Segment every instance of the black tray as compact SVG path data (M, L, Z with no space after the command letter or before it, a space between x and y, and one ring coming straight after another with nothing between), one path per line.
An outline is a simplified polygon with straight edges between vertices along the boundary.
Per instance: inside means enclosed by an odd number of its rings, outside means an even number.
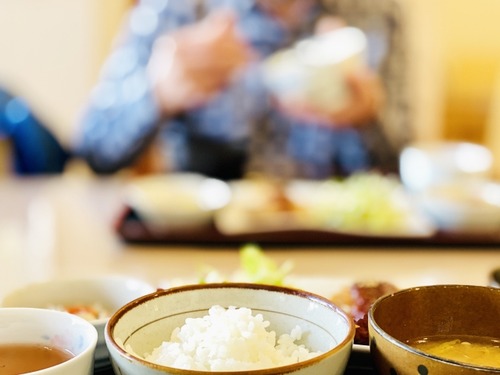
M315 230L294 230L250 233L246 234L226 235L218 231L213 222L202 228L191 230L178 230L155 232L148 228L131 208L126 206L116 222L115 230L123 240L130 243L151 244L173 244L180 245L184 244L223 245L237 245L250 242L259 243L265 245L295 245L356 246L364 245L369 246L449 246L457 247L462 246L495 247L500 246L500 232L486 235L478 235L440 232L428 237L413 237L401 236L401 237L357 235L338 232Z

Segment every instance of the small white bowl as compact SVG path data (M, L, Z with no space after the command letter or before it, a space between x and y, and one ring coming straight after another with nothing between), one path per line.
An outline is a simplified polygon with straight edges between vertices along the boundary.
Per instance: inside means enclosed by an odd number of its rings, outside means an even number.
M483 145L467 142L438 141L434 142L422 142L409 145L401 152L399 166L402 183L408 191L418 193L424 191L432 186L451 183L467 184L489 178L492 172L493 158L491 151Z
M145 354L150 353L164 341L169 341L172 330L182 326L187 318L199 318L206 315L211 306L217 305L227 308L231 306L250 308L254 314L260 313L270 324L269 329L275 331L277 336L288 333L298 325L302 328L303 334L299 343L312 351L323 351L316 357L290 365L256 370L216 372L211 373L228 375L233 374L264 375L286 374L315 375L339 375L344 373L352 348L355 330L354 322L340 309L325 298L300 290L265 285L232 283L192 285L159 291L129 303L110 318L105 331L107 345L115 372L125 375L158 375L163 374L190 375L207 374L207 372L174 368L151 363L142 358Z
M103 308L108 314L97 319L88 320L97 330L99 336L95 353L96 368L109 362L109 357L104 338L104 329L109 317L120 308L132 300L155 291L153 286L141 280L124 276L102 276L77 279L55 279L26 285L7 294L3 299L2 307L26 307L50 309L61 309L65 307L77 305L97 305Z
M0 345L24 344L41 345L71 352L75 356L57 365L47 368L31 372L28 374L47 375L90 375L94 372L93 362L97 339L97 332L94 326L87 321L79 317L59 311L31 308L0 308Z
M228 203L232 195L229 186L223 181L194 173L172 173L147 176L138 178L132 181L126 190L125 201L138 215L150 229L155 231L172 230L188 230L205 226L211 221L214 212Z
M487 234L500 233L500 184L491 182L483 182L485 183L467 184L445 184L432 187L420 194L418 200L424 212L428 214L437 227L445 231L472 234Z

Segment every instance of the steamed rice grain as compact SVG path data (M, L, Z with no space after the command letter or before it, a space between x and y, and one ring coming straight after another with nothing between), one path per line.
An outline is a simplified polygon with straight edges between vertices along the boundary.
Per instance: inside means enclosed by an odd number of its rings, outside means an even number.
M175 329L172 333L169 341L165 341L150 354L145 356L145 360L158 364L176 368L206 371L234 371L251 370L281 366L300 362L321 354L321 352L312 352L303 345L295 343L301 339L303 333L300 326L296 326L290 333L277 336L275 331L268 330L270 323L263 318L262 314L252 315L251 309L243 307L230 307L226 309L220 306L214 306L209 309L208 314L200 318L188 318L183 326Z

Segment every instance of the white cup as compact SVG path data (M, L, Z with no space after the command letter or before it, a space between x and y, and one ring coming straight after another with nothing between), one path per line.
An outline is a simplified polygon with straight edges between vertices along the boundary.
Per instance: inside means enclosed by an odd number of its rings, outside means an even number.
M466 142L440 141L436 142L418 143L410 145L403 150L400 156L400 174L402 182L409 191L416 193L422 192L433 186L448 184L474 184L490 177L493 163L493 157L491 151L482 145Z
M48 346L71 352L74 356L68 360L57 365L29 373L35 375L92 375L94 370L93 366L94 354L97 342L97 331L93 325L84 319L68 313L52 310L33 308L0 308L0 345L17 344L31 344Z
M272 94L286 102L297 102L310 104L317 108L332 110L342 109L349 99L349 92L345 80L346 74L360 67L365 63L366 38L362 30L352 27L344 27L300 41L291 48L278 51L272 55L264 62L263 67L264 82Z

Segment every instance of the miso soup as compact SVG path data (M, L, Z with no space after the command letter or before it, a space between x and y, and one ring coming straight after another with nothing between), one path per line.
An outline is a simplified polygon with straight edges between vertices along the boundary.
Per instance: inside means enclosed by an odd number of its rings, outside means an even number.
M500 339L475 336L434 336L407 341L407 344L426 353L442 358L472 365L500 368Z
M14 375L37 371L60 364L70 359L75 356L71 352L43 345L31 344L0 344L0 373L3 375Z

